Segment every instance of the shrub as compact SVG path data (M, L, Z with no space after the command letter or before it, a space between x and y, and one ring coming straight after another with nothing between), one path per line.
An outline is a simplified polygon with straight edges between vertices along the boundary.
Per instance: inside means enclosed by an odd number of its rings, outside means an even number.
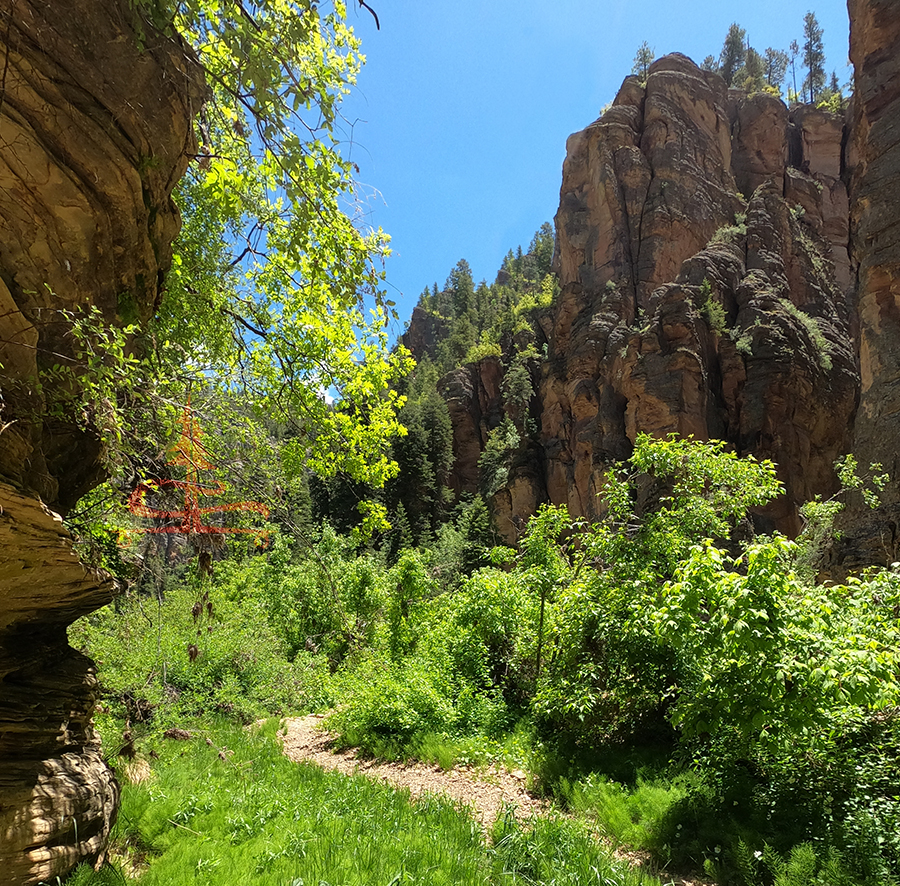
M406 748L417 735L430 732L449 732L456 726L456 713L449 699L450 689L443 675L420 660L408 659L399 665L376 659L362 663L352 677L345 703L328 721L329 726L340 734L344 742L373 754L396 756Z
M169 719L218 709L246 722L265 714L316 709L331 702L326 661L302 652L289 661L285 642L272 630L260 601L230 599L224 587L213 583L206 588L201 614L197 612L202 596L195 585L173 588L164 600L153 600L134 595L119 599L116 604L81 619L69 629L72 644L87 651L96 660L104 692L123 717Z

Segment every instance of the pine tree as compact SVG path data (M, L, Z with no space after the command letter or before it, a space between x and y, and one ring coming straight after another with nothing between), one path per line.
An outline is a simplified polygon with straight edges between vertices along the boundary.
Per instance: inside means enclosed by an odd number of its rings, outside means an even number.
M793 101L799 101L799 95L797 87L796 70L796 60L800 50L799 44L795 40L791 42L789 48L790 56L789 56L792 75L793 91L792 90ZM789 89L789 98L791 94Z
M447 281L445 287L451 294L454 316L458 318L466 314L474 301L474 284L471 269L466 259L461 259L451 271Z
M729 29L719 59L719 72L725 80L727 86L732 87L735 73L744 63L746 56L745 40L746 31L734 22Z
M782 86L790 60L790 56L787 52L769 47L765 51L765 59L764 63L765 71L765 80L767 84L780 90Z
M804 33L803 56L804 64L807 70L807 76L803 84L803 89L810 103L814 103L825 85L826 80L825 67L825 58L823 40L823 30L819 25L814 13L808 12L804 18Z
M534 236L529 247L529 253L535 257L536 268L540 279L550 272L555 246L555 237L553 229L549 223L545 222Z
M761 91L765 85L765 64L761 55L751 47L747 47L744 64L734 75L733 84L749 93Z
M640 80L642 84L646 84L650 66L655 58L655 53L645 39L640 46L634 58L631 73L637 76Z

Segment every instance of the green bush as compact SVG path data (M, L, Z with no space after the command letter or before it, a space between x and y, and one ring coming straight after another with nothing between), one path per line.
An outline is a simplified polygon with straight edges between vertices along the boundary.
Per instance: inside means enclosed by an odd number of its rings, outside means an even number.
M226 587L211 583L201 594L196 587L184 586L172 589L163 601L130 595L72 625L69 633L74 646L84 649L97 663L102 689L119 714L133 721L155 716L161 721L217 710L247 722L265 714L314 710L331 703L327 662L304 652L289 660L285 643L273 630L260 603L246 598L239 601L229 598Z
M248 565L254 577L254 585L248 594L261 600L272 627L287 644L289 657L303 650L326 653L333 664L338 663L352 647L372 642L379 619L387 602L382 570L369 555L356 555L354 543L340 537L326 524L318 541L297 557L288 539L279 540L271 554Z
M450 687L441 673L414 659L409 659L398 665L388 661L372 659L361 664L353 674L344 703L328 720L329 727L340 734L345 744L359 747L366 752L391 757L400 756L418 734L452 732L457 722L456 712L449 699Z

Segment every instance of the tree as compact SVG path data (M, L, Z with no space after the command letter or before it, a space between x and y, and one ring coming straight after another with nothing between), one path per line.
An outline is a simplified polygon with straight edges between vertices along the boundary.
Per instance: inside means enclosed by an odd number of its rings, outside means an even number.
M160 313L145 332L146 352L175 395L197 379L237 395L244 406L291 429L282 443L282 461L296 474L311 468L328 477L339 471L378 486L395 471L389 456L390 439L403 432L396 413L403 400L389 386L411 366L405 350L388 350L387 324L394 311L381 289L388 238L380 231L362 232L352 213L354 166L340 155L335 129L341 98L353 85L361 64L358 41L346 23L344 3L320 4L312 0L259 0L251 5L214 0L138 0L138 10L152 25L189 43L185 64L199 60L210 88L209 101L197 112L198 153L177 195L185 220Z
M719 72L725 80L727 86L732 87L735 73L744 63L746 55L745 43L746 31L736 23L731 23L719 59Z
M638 49L634 58L631 72L639 78L642 83L646 83L650 66L655 58L655 53L645 39Z
M466 314L474 305L474 283L471 268L465 259L461 259L451 271L445 285L446 290L451 293L454 316L458 318Z
M764 58L765 80L768 85L777 88L780 92L790 59L790 57L787 52L769 47L765 51Z
M791 94L793 95L793 101L797 101L799 93L797 89L796 70L796 60L800 50L799 43L794 39L789 46L789 57L792 76L792 81L793 89Z
M752 47L747 47L744 64L735 74L733 80L735 85L749 93L761 91L766 84L765 75L765 64L762 56Z
M814 103L817 97L825 85L826 80L825 69L825 58L823 40L823 30L819 25L813 12L808 12L804 17L804 32L803 59L807 72L803 85L803 89L810 103Z
M544 222L534 236L529 246L528 252L535 257L536 270L540 278L550 272L555 246L555 235L552 227L548 222Z

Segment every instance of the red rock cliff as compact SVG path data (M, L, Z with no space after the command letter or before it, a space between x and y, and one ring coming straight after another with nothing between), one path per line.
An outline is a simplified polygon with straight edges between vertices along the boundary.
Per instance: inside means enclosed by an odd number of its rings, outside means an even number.
M670 55L653 63L645 86L628 77L611 107L599 120L569 138L556 221L558 274L561 293L550 321L541 324L547 346L533 405L540 426L494 504L499 530L511 541L537 502L566 503L574 516L594 516L602 476L612 462L627 457L638 432L726 439L739 453L774 459L787 493L766 512L771 524L791 533L798 529L797 505L817 493L834 490L833 459L847 451L860 388L853 338L855 319L850 308L849 207L842 153L844 119L807 106L790 111L777 97L728 92L720 76L704 72L684 56ZM468 386L453 385L458 446L455 488L471 489L483 440L461 426L475 425L485 408L482 395L467 402L464 390L484 390L475 367Z
M853 430L852 449L863 468L878 461L893 477L884 497L885 505L872 513L859 505L850 509L845 522L845 540L836 551L834 565L840 572L873 563L887 565L900 559L900 462L897 451L900 437L900 18L896 3L885 0L849 0L851 22L850 53L855 72L849 157L851 194L851 258L855 279L855 311L859 329L857 342L861 379L860 407Z

